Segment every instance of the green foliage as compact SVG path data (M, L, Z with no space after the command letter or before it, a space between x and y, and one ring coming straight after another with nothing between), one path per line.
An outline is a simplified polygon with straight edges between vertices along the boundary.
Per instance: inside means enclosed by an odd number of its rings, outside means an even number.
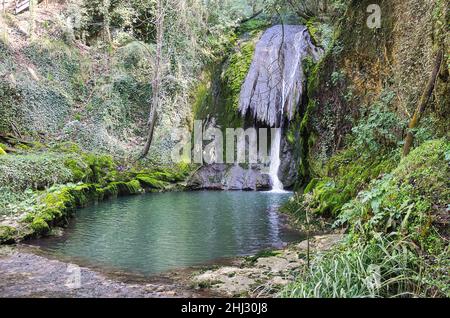
M331 74L331 83L335 86L339 83L343 81L345 78L345 76L342 71L336 71Z
M185 164L151 169L139 166L132 168L118 162L108 155L83 152L77 144L67 142L41 148L46 151L41 152L31 149L26 154L3 156L0 161L0 217L8 215L21 219L19 227L11 239L8 231L0 243L4 243L34 236L46 235L53 226L66 223L76 208L83 207L93 202L123 195L130 195L143 193L145 189L165 190L170 184L184 181L192 170L192 166Z
M266 18L258 18L256 19L252 19L244 23L239 25L237 33L240 34L250 33L251 35L255 35L256 33L264 30L271 26L271 24L272 24L270 20Z
M137 178L143 185L143 186L152 188L157 189L164 189L167 185L167 183L159 180L151 176L145 174L141 174L137 176Z
M58 183L68 183L72 178L71 172L64 164L64 157L58 154L51 153L47 154L34 153L32 154L10 156L0 156L0 185L6 185L15 191L24 191L27 189L34 189L41 190Z
M37 217L32 222L30 226L33 231L38 235L44 234L48 232L50 229L48 223L41 218Z
M16 103L22 99L20 92L16 87L16 86L2 80L0 83L0 132L9 132L11 129L11 122L15 122L17 125L17 119L20 119L23 115L23 110Z
M280 296L286 297L307 298L328 298L391 297L412 296L416 294L419 282L417 277L418 257L410 246L404 243L394 243L382 238L367 243L357 242L350 245L344 245L314 259L309 269L299 274L295 282L287 286Z
M141 183L143 187L161 190L166 189L170 183L175 183L184 181L188 177L191 168L187 165L180 165L176 167L162 168L150 170L145 170L139 171L136 175L136 179Z
M27 190L23 192L16 192L18 191L13 189L8 185L0 185L0 215L16 215L21 213L25 213L34 211L36 203L36 199L37 195L34 190Z
M15 228L8 226L0 226L0 244L6 244L14 242L14 237L17 233L17 231Z
M88 171L86 175L87 179L86 181L94 183L104 183L110 181L114 181L117 167L111 156L107 155L102 155L89 153L83 156L83 160L87 165L91 171Z
M450 175L449 162L444 158L450 147L449 142L444 140L433 140L425 143L411 153L408 157L404 158L396 168L382 179L373 181L368 189L362 192L353 200L344 206L337 224L349 224L354 232L368 238L377 233L393 233L400 238L406 236L427 252L431 252L442 249L442 242L430 238L439 237L438 229L432 226L435 220L446 213L447 205L450 200L450 185L448 176Z
M371 180L376 178L381 175L389 172L394 168L398 158L397 154L393 153L376 157L367 158L355 149L348 149L337 154L331 158L324 168L324 177L320 179L313 179L305 189L305 193L309 193L311 197L309 205L313 212L325 216L338 215L343 205L352 199L356 194L367 186Z
M125 184L127 188L127 194L136 194L141 193L142 189L139 180L133 180L126 183Z
M406 127L406 121L400 118L396 113L389 110L389 106L392 102L395 96L392 92L388 91L382 94L379 101L373 104L368 110L368 115L362 117L357 126L352 129L353 144L360 150L370 154L374 154L380 151L396 147L402 140L404 127Z
M72 154L78 154L82 152L82 151L79 145L73 142L64 142L60 143L57 143L51 146L52 151L56 152L60 152Z
M247 41L232 40L234 49L230 55L226 60L219 64L211 66L204 72L203 79L197 86L193 98L193 112L195 119L205 119L213 115L217 120L220 127L242 127L243 120L238 112L239 103L241 88L244 82L253 59L257 36L254 36L251 40Z

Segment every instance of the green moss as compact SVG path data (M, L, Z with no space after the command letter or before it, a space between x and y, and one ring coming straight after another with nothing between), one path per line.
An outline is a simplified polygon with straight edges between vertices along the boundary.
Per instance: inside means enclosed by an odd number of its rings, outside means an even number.
M31 225L30 225L35 234L40 235L48 233L48 232L50 229L50 228L48 224L44 219L40 217L36 217L32 222Z
M71 171L73 176L74 182L85 181L87 181L92 173L89 169L89 167L84 161L79 158L67 158L64 163L67 168Z
M139 180L133 180L126 183L125 184L127 188L127 194L137 194L142 192L142 188Z
M136 177L139 182L145 187L147 187L155 189L165 189L165 188L167 185L167 183L159 180L152 176L153 175L148 175L142 174Z
M40 199L40 201L45 207L50 208L54 208L62 210L68 207L73 207L74 199L72 195L70 194L70 190L67 188L62 188L64 189L57 191L48 193L44 197Z
M101 155L93 154L89 153L89 154L84 155L83 159L90 168L89 177L88 176L89 182L96 183L106 183L109 181L114 181L116 174L116 169L117 167L112 157L107 155Z
M241 90L242 85L244 82L250 68L252 61L255 49L255 42L251 41L242 45L238 52L232 55L229 60L229 64L225 71L223 75L223 82L226 86L227 93L226 100L226 109L227 111L236 113L238 111L239 103L239 98Z
M271 22L270 19L260 18L256 19L252 19L242 24L238 27L237 32L238 34L242 34L249 33L253 35L257 33L266 29L271 26Z
M390 172L395 166L398 161L398 155L394 153L383 155L377 158L368 158L359 153L354 149L348 149L333 156L324 167L324 171L325 177L312 180L305 189L305 193L310 193L312 197L310 205L314 212L324 216L338 215L343 205L355 197L358 192L362 190L374 179L383 174Z
M140 182L137 180L131 180L133 181L125 182L113 182L106 187L102 189L100 189L100 191L105 198L120 195L130 195L142 193L142 188Z
M15 240L15 238L14 238L17 233L17 231L15 228L8 226L0 226L0 244L6 244L13 243Z
M73 187L67 187L67 191L70 195L71 200L69 204L69 208L79 207L83 207L87 206L90 202L97 201L99 198L98 189L95 185L91 184L84 184Z
M60 152L69 153L79 154L83 152L82 151L78 144L71 142L62 142L64 143L59 143L54 145L52 148L52 150Z
M0 145L0 156L6 155L6 153L2 147Z
M97 189L99 200L102 200L110 198L116 197L119 195L119 191L118 187L116 183L110 183L112 184L108 184L106 187Z
M203 75L203 78L197 86L194 92L192 97L193 101L192 111L195 119L201 119L206 118L208 114L213 103L213 97L211 92L212 70L206 70Z
M77 148L68 145L69 149L58 156L53 152L26 155L9 156L0 162L0 171L5 171L0 177L4 177L6 182L11 174L15 176L22 172L29 172L29 164L38 173L45 171L49 167L53 168L45 176L48 180L42 187L42 191L31 190L32 196L25 208L32 210L21 221L21 226L24 230L20 233L20 238L46 234L49 228L67 222L68 218L74 213L76 208L84 207L91 203L120 195L130 195L144 192L143 187L158 190L164 190L171 184L184 181L192 170L192 166L185 164L180 165L148 169L141 169L133 173L133 169L119 172L116 168L116 163L112 157L94 154L80 153L72 153ZM28 188L28 184L42 181L42 174L37 174L31 181L28 173L24 177L23 186L17 189L17 192L23 192ZM54 178L64 170L64 177ZM28 200L25 195L20 201ZM88 182L76 184L68 182ZM16 165L18 169L11 169ZM67 149L63 145L61 149ZM6 199L12 196L5 196Z

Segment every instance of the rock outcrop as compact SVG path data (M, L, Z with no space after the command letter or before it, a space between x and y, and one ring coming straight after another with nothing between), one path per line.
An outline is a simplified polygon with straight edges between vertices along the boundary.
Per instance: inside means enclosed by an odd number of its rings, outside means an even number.
M259 191L270 190L272 186L270 178L268 174L263 173L257 165L245 169L238 165L214 164L202 166L188 181L188 188L192 190L232 190Z

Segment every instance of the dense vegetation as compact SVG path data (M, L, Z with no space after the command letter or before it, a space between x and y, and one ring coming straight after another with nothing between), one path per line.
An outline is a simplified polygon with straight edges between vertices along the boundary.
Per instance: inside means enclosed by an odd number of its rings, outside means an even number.
M406 9L402 14L394 16L385 11L391 5L382 1L384 27L373 32L367 29L355 33L354 23L363 19L362 12L370 2L363 1L359 3L348 3L347 11L341 19L331 23L334 35L325 57L319 64L311 67L309 73L308 93L309 99L305 114L290 131L293 137L299 136L303 151L300 167L302 177L298 197L283 208L299 217L304 228L317 231L329 225L348 234L345 242L330 252L315 257L307 268L281 293L285 297L449 297L448 271L449 267L448 222L450 196L449 192L448 79L448 63L444 62L440 69L441 77L437 79L435 91L430 101L432 105L420 125L412 131L416 148L407 157L402 157L402 149L409 119L419 101L423 89L416 86L417 82L424 83L423 74L431 74L433 58L442 46L449 45L441 36L449 31L439 26L448 18L446 5L439 1L430 7L416 3L424 13L422 23L428 29L435 28L436 36L430 39L422 30L410 28L407 35L400 36L391 29L394 20L399 28L408 23L406 16L417 14ZM309 27L319 42L325 40L324 35L316 31L326 29L330 22L310 19ZM405 75L406 60L414 64L414 70ZM418 48L414 41L420 37L429 46ZM396 45L408 49L400 53L389 51ZM421 51L429 57L428 61L419 56Z

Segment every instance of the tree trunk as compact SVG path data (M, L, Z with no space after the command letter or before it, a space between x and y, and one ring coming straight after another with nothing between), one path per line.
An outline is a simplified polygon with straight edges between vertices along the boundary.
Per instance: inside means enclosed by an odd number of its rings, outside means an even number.
M104 25L104 29L109 45L112 45L112 38L110 28L111 21L110 12L109 13L111 5L110 0L103 0L102 10L103 12Z
M417 127L426 109L426 107L430 99L435 86L436 80L441 66L443 55L443 51L444 50L440 49L437 55L434 68L425 90L422 95L416 110L409 124L409 130L406 137L403 152L403 156L406 156L410 153L412 145L413 145L414 137L412 130Z
M158 0L157 3L156 30L157 32L157 44L155 61L154 66L154 78L152 84L152 101L150 107L150 112L148 122L148 135L146 143L140 157L142 159L147 156L148 153L153 140L154 129L158 114L158 110L161 100L161 92L162 54L163 45L164 25L164 16L162 0Z

